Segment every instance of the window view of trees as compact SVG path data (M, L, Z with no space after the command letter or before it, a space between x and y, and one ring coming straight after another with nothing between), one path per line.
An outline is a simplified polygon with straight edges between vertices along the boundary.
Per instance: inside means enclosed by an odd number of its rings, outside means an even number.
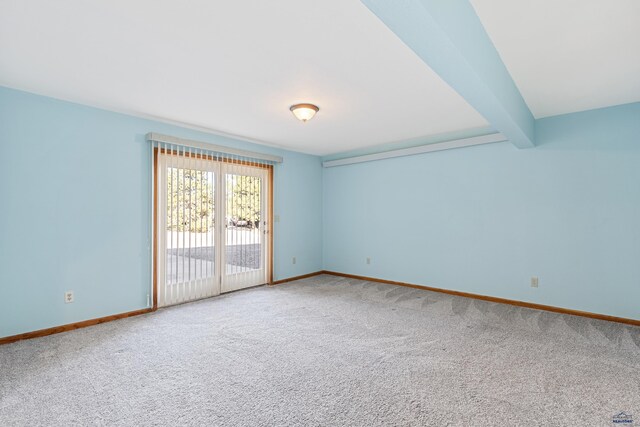
M228 225L240 227L255 228L259 228L261 205L261 179L253 176L235 175L227 175L227 205Z
M222 253L223 270L227 276L259 269L264 265L263 252L261 214L262 178L223 171L206 171L195 169L168 166L166 170L166 233L165 237L166 257L165 279L167 284L187 282L191 280L213 277L217 270L215 265L216 253ZM216 220L216 192L222 192L220 198L225 207L218 207L218 216Z
M184 232L203 233L213 229L215 217L214 174L206 171L175 168L167 168L167 230ZM260 222L261 200L261 178L249 176L228 174L226 180L227 225L236 227L259 228Z
M214 218L215 206L213 174L205 171L173 168L168 168L167 184L168 188L167 195L167 229L173 231L185 231L201 233L211 230L214 225Z

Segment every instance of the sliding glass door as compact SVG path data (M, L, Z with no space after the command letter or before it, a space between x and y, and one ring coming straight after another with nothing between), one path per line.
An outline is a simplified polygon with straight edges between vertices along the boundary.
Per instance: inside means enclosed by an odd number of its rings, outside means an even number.
M268 234L266 228L267 223L266 190L268 173L266 169L234 164L225 164L222 168L224 178L225 194L225 241L224 262L225 268L223 273L221 291L226 292L265 283L267 272L266 262Z
M270 275L270 235L268 231L270 206L269 187L271 168L267 165L212 156L182 148L175 149L157 149L155 162L156 190L155 216L156 238L155 287L157 306L161 307L204 298L235 290L267 283Z

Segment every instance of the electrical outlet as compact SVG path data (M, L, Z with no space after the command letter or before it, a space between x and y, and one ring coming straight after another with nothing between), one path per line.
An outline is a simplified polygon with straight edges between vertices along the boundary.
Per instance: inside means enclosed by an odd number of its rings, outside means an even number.
M274 222L280 222L280 216L276 214L275 216L274 214Z
M65 303L73 303L74 301L74 295L73 291L66 291L64 295Z
M538 288L539 280L537 276L532 276L530 282L531 287Z
M292 257L292 264L296 264L297 260L296 261L296 257Z
M366 264L369 264L367 265L371 264L371 258L367 257L366 260Z

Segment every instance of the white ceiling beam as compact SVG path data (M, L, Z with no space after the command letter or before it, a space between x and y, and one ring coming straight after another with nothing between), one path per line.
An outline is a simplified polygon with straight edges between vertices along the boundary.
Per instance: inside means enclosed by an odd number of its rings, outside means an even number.
M500 132L519 148L527 148L535 145L534 132L534 118L491 41L471 4L466 0L360 0L432 69L445 81L462 96Z

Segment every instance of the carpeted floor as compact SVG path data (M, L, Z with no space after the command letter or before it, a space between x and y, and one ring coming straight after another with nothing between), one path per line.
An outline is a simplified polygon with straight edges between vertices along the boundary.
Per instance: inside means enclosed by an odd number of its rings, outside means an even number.
M613 426L613 416L623 411L640 424L640 328L462 298L407 288L328 276L319 276L284 285L256 288L72 332L0 346L0 426L88 426L92 425L157 426L376 426L385 425L472 426Z

